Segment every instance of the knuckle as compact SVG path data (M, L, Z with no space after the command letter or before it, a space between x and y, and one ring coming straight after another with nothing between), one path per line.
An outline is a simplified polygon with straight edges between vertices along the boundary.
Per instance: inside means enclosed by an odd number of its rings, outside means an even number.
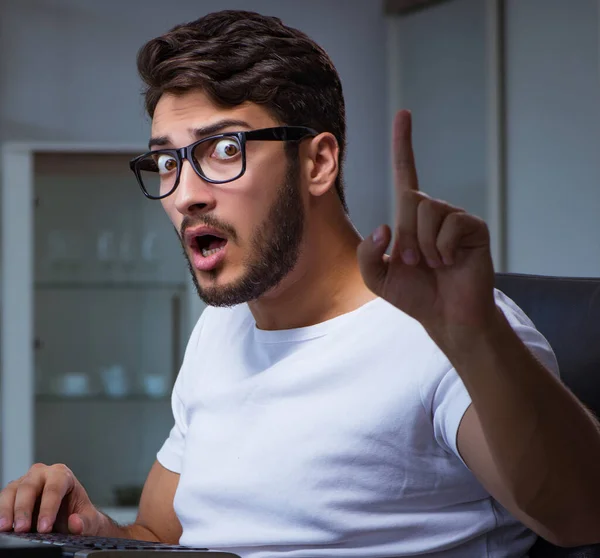
M37 463L33 465L32 465L26 474L24 478L27 478L36 477L42 474L46 471L47 467L45 464L41 463Z
M452 212L447 215L446 219L448 224L452 228L459 228L464 225L465 219L466 214L462 212Z
M416 208L417 220L421 224L425 221L429 221L430 219L439 220L439 218L447 213L443 203L429 197L421 192L414 192L415 196L414 195L415 201L414 202Z
M24 482L28 482L32 479L37 479L44 475L47 469L46 465L42 463L37 463L31 466L28 471L21 479L21 484Z
M60 463L62 464L55 464L50 467L50 468L54 474L55 473L67 478L70 479L74 476L70 468L66 466L67 465Z
M443 201L427 197L425 197L419 205L419 210L422 215L442 217L450 213L451 210L447 204Z
M486 238L489 238L489 229L487 224L483 219L465 212L456 212L451 215L452 220L451 223L454 228L459 231L483 233Z

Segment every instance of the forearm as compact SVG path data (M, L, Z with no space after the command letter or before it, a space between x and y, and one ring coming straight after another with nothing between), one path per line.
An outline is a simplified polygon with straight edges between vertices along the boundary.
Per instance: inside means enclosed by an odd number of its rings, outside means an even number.
M576 521L599 521L600 486L597 465L600 461L600 432L597 422L574 396L537 360L520 340L499 310L489 326L467 336L461 334L450 341L446 340L439 343L461 377L470 395L492 456L502 478L520 509L529 516L551 528L566 518L547 516L554 510L561 510Z
M165 541L161 541L158 536L153 533L150 529L137 523L126 525L120 525L107 515L103 514L105 519L100 536L139 540L155 542L167 542Z

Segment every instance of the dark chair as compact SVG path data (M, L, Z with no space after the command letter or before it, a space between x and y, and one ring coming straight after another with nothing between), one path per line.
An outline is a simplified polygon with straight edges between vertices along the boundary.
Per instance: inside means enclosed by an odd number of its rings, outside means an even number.
M512 299L523 309L539 330L548 340L555 352L559 365L562 380L573 392L596 416L600 416L600 278L572 278L498 273L496 277L496 287L502 291ZM600 558L600 545L571 548L562 548L555 546L540 538L529 553L530 558Z

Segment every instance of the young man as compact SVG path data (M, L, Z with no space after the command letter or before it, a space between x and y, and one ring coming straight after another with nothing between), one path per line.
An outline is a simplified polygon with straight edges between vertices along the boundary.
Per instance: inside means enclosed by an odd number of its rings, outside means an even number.
M339 78L327 54L303 34L273 18L227 10L179 27L143 46L137 63L147 87L146 104L152 123L151 151L131 163L145 195L160 200L179 235L199 294L209 305L192 334L172 398L175 425L147 479L136 524L121 528L97 511L72 473L63 465L37 465L1 493L0 528L58 530L182 543L232 551L245 558L273 556L316 557L523 557L538 534L560 545L600 542L600 438L596 422L556 377L556 364L549 345L517 307L495 289L487 228L481 220L419 191L412 150L410 113L403 111L396 118L393 145L397 201L396 236L387 257L392 231L383 226L363 242L346 214L341 168L345 145L344 103Z

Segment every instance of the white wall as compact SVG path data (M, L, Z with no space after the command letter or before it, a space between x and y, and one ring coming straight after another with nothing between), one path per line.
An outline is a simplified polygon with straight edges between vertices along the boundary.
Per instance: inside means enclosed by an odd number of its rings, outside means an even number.
M140 87L135 68L135 54L145 41L179 23L196 18L216 9L249 9L281 17L284 22L305 31L329 52L343 80L347 103L349 142L346 173L349 205L355 222L362 233L367 234L387 218L388 189L387 184L388 144L386 131L385 22L380 3L373 0L305 0L299 2L272 0L224 0L217 3L207 0L176 0L167 2L156 0L17 0L5 0L1 5L0 23L0 139L21 140L39 139L50 140L137 143L147 141L148 125L141 104Z
M596 0L507 0L507 164L508 235L507 240L509 270L534 273L591 276L600 276L600 111L599 8Z
M506 271L577 276L600 276L600 251L597 247L600 236L600 28L598 0L505 0L506 20L506 208ZM490 108L486 88L485 0L454 0L402 19L395 27L400 61L396 85L398 102L414 111L414 140L422 187L432 195L446 199L486 218L486 141L488 137L486 113Z
M430 9L396 19L393 29L397 36L395 47L399 50L398 92L397 107L410 108L413 114L413 141L421 188L431 196L446 200L486 219L486 121L485 26L485 2L481 0L455 0Z

